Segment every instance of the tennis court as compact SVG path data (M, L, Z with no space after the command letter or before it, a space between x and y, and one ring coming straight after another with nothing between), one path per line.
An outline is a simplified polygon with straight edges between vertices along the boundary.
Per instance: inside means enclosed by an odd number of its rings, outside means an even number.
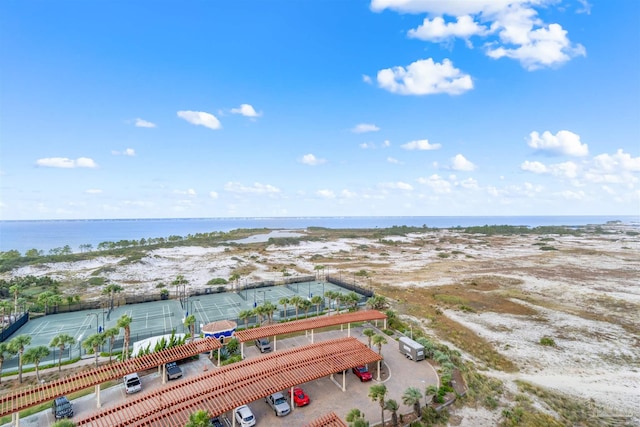
M290 304L284 314L284 307L278 302L283 298L289 298L298 295L306 299L318 295L323 296L325 291L350 292L339 286L328 282L314 281L292 284L246 289L239 292L224 292L189 297L184 308L178 300L163 300L115 307L111 311L107 309L87 310L49 315L29 321L12 336L29 335L33 338L29 348L42 345L50 348L51 354L41 362L41 366L58 362L59 349L48 347L54 337L62 333L68 334L75 338L76 343L63 351L62 360L86 356L86 350L81 347L82 340L91 335L117 326L118 319L125 314L133 318L130 325L131 343L154 336L168 334L174 330L178 333L188 333L183 323L186 316L192 313L196 319L196 332L199 333L202 326L218 320L232 320L243 326L244 321L237 317L242 310L250 310L268 300L279 308L274 314L275 321L295 315L295 310ZM2 369L9 371L17 368L18 358L14 357L5 361ZM121 328L114 344L114 352L121 351L124 336ZM108 351L108 341L102 351ZM251 318L249 324L254 323L257 319Z

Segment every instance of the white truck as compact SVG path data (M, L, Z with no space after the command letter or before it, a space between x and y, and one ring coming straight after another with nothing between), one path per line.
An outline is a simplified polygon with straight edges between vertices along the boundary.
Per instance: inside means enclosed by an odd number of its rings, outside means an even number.
M414 361L420 361L425 359L425 350L424 346L417 342L407 337L400 337L399 342L399 351L403 354L408 358Z

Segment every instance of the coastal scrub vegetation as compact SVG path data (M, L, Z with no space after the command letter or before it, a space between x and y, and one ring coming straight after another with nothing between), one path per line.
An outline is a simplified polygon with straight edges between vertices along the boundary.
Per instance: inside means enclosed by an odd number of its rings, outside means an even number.
M24 255L16 250L0 251L0 273L22 266L46 262L67 262L85 260L104 255L120 256L124 258L123 263L131 263L139 261L149 249L154 249L194 245L209 247L222 245L235 246L235 241L255 235L269 233L271 229L259 228L257 229L239 229L223 232L196 233L183 236L172 235L168 237L142 238L138 240L121 240L114 242L108 241L99 243L96 247L90 244L81 244L76 251L68 245L52 249L47 253L36 248L27 250ZM438 230L424 225L422 227L408 226L395 226L379 229L331 229L320 227L307 227L304 236L294 237L271 238L265 243L254 243L250 245L265 245L291 246L298 245L303 241L316 241L326 239L353 238L368 238L394 245L398 242L384 239L393 236L406 236L411 233L421 233ZM605 230L601 227L579 227L545 226L535 227L500 225L471 227L453 227L448 229L456 232L489 236L500 235L581 235L585 233L603 234Z

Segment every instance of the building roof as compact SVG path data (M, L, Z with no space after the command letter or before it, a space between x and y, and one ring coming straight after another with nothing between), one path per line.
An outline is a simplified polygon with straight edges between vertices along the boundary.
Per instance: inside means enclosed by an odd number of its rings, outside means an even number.
M324 415L314 420L308 424L304 427L348 427L348 425L333 412Z
M171 384L134 398L128 398L124 403L102 410L82 419L74 420L77 426L110 427L127 427L148 426L183 427L188 420L190 414L200 409L207 410L212 416L216 416L279 391L363 364L371 363L381 360L381 356L353 337L346 337L307 345L237 362L212 371ZM317 424L331 426L344 426L339 424Z
M116 362L47 383L33 387L10 392L0 396L0 417L34 406L51 401L58 397L112 380L119 380L125 375L153 368L169 362L179 360L214 350L221 347L220 342L214 338L207 338L131 359L121 362Z
M239 331L235 332L235 337L241 342L245 342L260 338L280 335L313 329L317 329L332 326L349 323L376 320L382 320L388 318L385 314L377 310L364 310L348 313L317 317L263 326L256 328Z
M218 321L212 322L202 326L201 331L204 333L212 333L229 330L237 327L237 323L233 321L227 320L220 320Z

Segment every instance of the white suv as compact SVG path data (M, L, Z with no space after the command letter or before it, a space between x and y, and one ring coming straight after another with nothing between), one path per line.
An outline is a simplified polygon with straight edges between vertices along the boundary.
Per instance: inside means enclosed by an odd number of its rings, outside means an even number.
M246 405L241 405L243 406L237 407L234 411L234 415L236 420L240 425L242 427L251 427L256 424L256 420L250 408Z
M140 379L137 373L132 373L134 374L125 375L123 379L124 384L126 393L129 394L138 392L142 390L141 383Z

